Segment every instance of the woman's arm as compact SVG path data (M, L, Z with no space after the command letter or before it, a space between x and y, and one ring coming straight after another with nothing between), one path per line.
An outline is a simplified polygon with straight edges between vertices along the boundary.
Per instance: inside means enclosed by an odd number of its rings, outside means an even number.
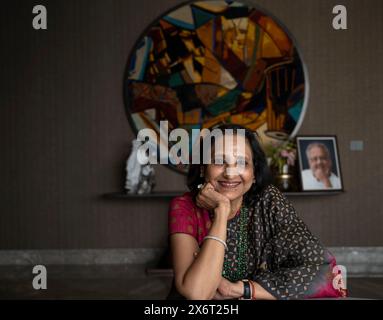
M195 238L187 234L177 233L170 236L173 264L175 279L175 285L179 293L188 299L197 300L201 300L212 299L221 280L225 249L223 245L217 241L213 240L206 240L202 245L197 257L194 257L194 252L198 251L198 244ZM220 207L215 209L215 218L210 229L209 234L218 237L226 242L227 222L227 207Z
M244 285L242 281L232 282L222 277L220 284L213 298L215 300L238 299L243 297L244 289ZM276 298L267 291L264 288L254 281L251 281L253 286L252 299L263 300L275 300Z
M267 291L260 285L256 282L255 281L251 281L252 284L255 291L252 295L252 298L256 300L276 300L276 297L275 297Z

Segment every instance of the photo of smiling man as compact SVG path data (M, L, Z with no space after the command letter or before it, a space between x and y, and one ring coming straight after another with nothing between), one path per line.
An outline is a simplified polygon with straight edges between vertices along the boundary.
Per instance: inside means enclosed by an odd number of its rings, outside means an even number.
M318 190L342 190L342 185L340 176L340 172L336 148L335 137L329 137L317 139L305 137L299 137L297 139L300 156L300 158L302 189L311 191Z

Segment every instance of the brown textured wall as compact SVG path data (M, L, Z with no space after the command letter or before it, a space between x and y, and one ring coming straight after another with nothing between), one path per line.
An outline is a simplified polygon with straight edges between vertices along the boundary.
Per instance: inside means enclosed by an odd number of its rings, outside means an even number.
M162 247L166 244L167 219L166 214L167 202L160 199L149 201L107 201L99 198L102 193L121 190L124 179L124 162L129 153L129 142L133 136L126 119L122 96L122 81L128 54L134 42L146 26L156 17L180 1L161 0L67 1L45 1L48 11L48 31L34 31L31 26L33 1L18 1L7 5L1 10L0 91L0 142L1 146L0 169L0 249L111 248ZM314 233L328 246L366 246L383 245L383 213L380 197L383 181L382 150L383 60L383 2L379 0L347 0L342 2L348 9L349 27L348 31L335 31L331 28L332 8L337 2L326 0L259 0L255 2L275 15L288 27L297 40L308 68L311 88L309 106L300 134L337 134L346 193L337 196L293 198L293 203ZM158 166L156 190L183 190L183 177L168 169ZM364 152L350 152L348 143L353 139L365 140Z

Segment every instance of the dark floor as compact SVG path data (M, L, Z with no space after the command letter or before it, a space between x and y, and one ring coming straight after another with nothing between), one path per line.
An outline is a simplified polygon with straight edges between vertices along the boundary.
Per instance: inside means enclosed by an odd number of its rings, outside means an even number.
M47 266L47 290L34 290L32 286L32 280L34 276L32 273L32 267L22 266L15 267L9 266L0 266L0 299L165 299L171 285L172 277L168 275L148 275L145 270L145 266L140 265L118 266L93 265L91 266ZM383 299L383 278L349 278L347 284L349 296L358 298Z

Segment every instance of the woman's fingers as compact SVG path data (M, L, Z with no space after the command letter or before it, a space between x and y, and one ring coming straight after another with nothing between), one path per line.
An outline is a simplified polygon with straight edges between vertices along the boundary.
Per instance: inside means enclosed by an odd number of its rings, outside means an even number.
M210 194L214 189L214 188L211 184L207 184L201 189L200 193L201 195L205 195L206 196Z
M196 198L197 205L208 210L210 210L216 207L217 205L213 198L212 200L211 192L215 191L213 186L210 182L206 182L200 190Z
M207 182L204 189L209 190L215 190L214 186L209 182Z
M209 210L213 208L214 208L214 203L211 202L209 198L202 194L199 194L196 200L198 206L206 209Z
M203 195L199 194L196 199L196 203L198 207L199 205L199 207L208 209L208 205L205 200Z
M214 209L218 207L220 205L224 203L226 204L230 204L230 200L223 195L215 191L214 185L210 182L208 180L200 190L197 196L197 205L208 210Z

